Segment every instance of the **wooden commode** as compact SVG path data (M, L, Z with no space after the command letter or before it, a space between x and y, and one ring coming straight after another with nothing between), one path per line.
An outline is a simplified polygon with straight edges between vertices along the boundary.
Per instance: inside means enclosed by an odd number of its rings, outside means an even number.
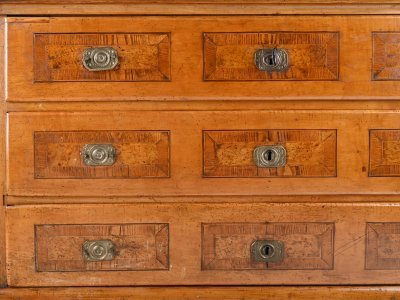
M0 299L267 299L400 299L400 1L392 0L253 0L3 0L0 4L0 122L0 187L3 197L0 215Z

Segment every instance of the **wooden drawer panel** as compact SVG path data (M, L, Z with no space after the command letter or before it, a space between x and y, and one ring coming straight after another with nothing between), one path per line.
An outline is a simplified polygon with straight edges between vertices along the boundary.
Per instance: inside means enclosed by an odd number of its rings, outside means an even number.
M169 242L168 237L168 224L116 224L114 225L39 225L35 227L36 263L36 271L40 272L83 271L142 270L169 270L168 257ZM91 248L86 251L96 251L95 247L106 252L111 250L113 257L106 260L89 260L84 258L83 249L86 241L87 246L92 242ZM113 248L104 250L102 241L106 241L111 244ZM98 256L102 256L101 251Z
M397 164L396 134L400 115L397 111L298 111L261 111L133 111L61 113L57 112L13 112L8 114L7 194L11 196L158 196L195 195L298 195L333 194L397 194L400 190L400 176L396 176ZM116 154L114 164L107 166L85 165L81 150L88 144L111 144L115 146ZM266 145L284 146L287 154L285 164L276 167L256 166L253 156L255 147ZM375 133L374 128L386 128L384 138L392 142L385 143L386 150L382 152L378 140L370 143L370 138ZM383 168L379 167L382 153L388 157L383 160ZM370 148L373 160L370 166ZM379 170L390 170L388 174Z
M256 33L206 33L204 36L204 80L307 80L339 80L339 33L335 32L258 32ZM257 69L255 62L255 55L256 51L261 49L284 49L287 53L289 66L286 70L269 72Z
M370 131L370 165L369 176L400 176L400 130L374 130L376 129Z
M321 203L268 203L270 198L260 197L256 202L253 196L243 196L244 200L252 203L230 203L231 197L224 197L224 203L214 203L214 198L201 197L203 203L193 203L192 197L180 197L180 204L161 203L161 197L154 203L122 204L50 205L28 205L7 207L7 267L8 285L17 287L52 286L183 285L299 285L340 284L344 285L371 284L398 284L399 263L398 236L400 220L400 207L399 203L371 202L371 196L364 196L365 203L326 203L320 196ZM82 263L82 243L86 240L96 240L100 238L109 239L117 245L115 261L92 262ZM283 245L283 260L279 262L257 262L250 257L252 242L266 239L280 241ZM155 250L164 253L155 259ZM161 240L169 242L169 251ZM312 202L312 197L305 197Z
M55 17L7 18L7 54L6 99L13 102L48 101L125 101L129 100L168 101L206 101L285 100L315 100L330 101L348 99L353 100L389 100L398 99L398 26L400 16L259 16L159 16L79 17ZM82 66L82 50L93 47L115 47L119 54L120 68L110 71L89 72ZM285 49L289 55L289 68L283 72L258 71L254 61L255 50L272 48Z
M39 82L72 81L168 81L170 78L170 39L168 33L140 34L128 33L120 34L112 33L92 34L88 33L70 34L34 34L34 81ZM85 68L82 62L83 58L83 53L87 49L97 47L111 47L117 51L118 55L119 65L116 69L105 71L90 71Z
M241 131L206 131L203 133L204 141L204 149L203 154L204 166L203 175L206 177L327 177L336 176L336 130L257 130L247 131L243 130ZM285 147L286 151L286 164L282 167L271 168L257 167L253 158L253 152L259 146L264 146L266 145L281 145Z
M373 35L373 80L400 80L400 32L374 32Z
M34 174L36 178L131 178L154 177L169 177L169 132L165 131L82 131L78 132L34 132L35 169ZM85 164L82 152L86 144L102 144L111 145L114 147L116 154L115 162L110 166L94 166Z
M391 269L396 270L400 270L400 222L387 223L377 222L368 222L366 229L366 269L375 270L387 270Z
M303 270L308 269L314 270L319 269L333 269L334 223L240 223L218 223L216 224L202 224L202 270L247 270L270 269L282 269L286 270L297 269ZM284 245L282 261L277 262L254 262L250 250L252 243L258 240L276 240L280 242Z

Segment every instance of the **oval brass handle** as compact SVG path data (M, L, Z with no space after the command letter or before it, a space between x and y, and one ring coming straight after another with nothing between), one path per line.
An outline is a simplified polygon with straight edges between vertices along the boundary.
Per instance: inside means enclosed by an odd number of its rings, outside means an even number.
M252 260L256 262L279 262L283 260L284 245L281 241L273 240L257 240L252 243L251 248Z
M102 71L115 69L119 65L118 53L114 48L110 47L99 47L97 48L89 48L84 50L83 55L82 61L85 68L90 71Z
M113 242L109 240L95 240L93 241L85 241L82 247L84 260L89 261L106 261L113 260L115 256L115 246Z
M89 166L109 166L115 164L116 151L113 145L109 144L88 144L83 147L81 153L82 157L85 164Z
M283 49L279 48L273 48L271 49L260 49L255 52L254 60L257 68L262 71L272 72L275 71L282 72L288 69L289 65L289 57L287 51Z
M276 145L272 146L260 146L255 148L253 154L253 159L255 164L259 167L283 167L286 163L286 150L284 146L280 145Z

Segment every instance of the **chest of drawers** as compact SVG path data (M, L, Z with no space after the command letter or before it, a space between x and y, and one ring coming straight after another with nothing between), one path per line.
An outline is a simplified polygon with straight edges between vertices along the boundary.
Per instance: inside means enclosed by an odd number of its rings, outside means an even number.
M251 1L173 1L53 1L5 0L0 5L1 152L1 189L3 196L0 220L0 298L10 299L147 299L184 298L217 299L270 298L337 299L398 299L400 276L400 4L395 1Z

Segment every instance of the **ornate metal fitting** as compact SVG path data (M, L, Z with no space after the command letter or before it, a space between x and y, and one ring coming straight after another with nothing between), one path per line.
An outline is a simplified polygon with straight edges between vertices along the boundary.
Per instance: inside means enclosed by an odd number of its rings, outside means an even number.
M86 261L106 261L113 260L115 255L115 246L113 242L109 240L96 240L92 241L85 241L82 247L83 251L83 256Z
M275 167L283 167L286 163L286 150L284 146L280 145L273 146L260 146L254 149L253 156L254 163L259 167L268 167L270 168Z
M274 48L272 49L260 49L255 52L254 60L257 68L262 71L273 72L273 71L282 72L288 69L289 65L289 60L287 51L283 49L279 48Z
M118 54L114 48L110 47L101 47L97 48L93 48L85 49L83 55L82 61L85 68L90 71L100 71L111 70L117 67L119 63Z
M112 144L86 144L83 148L81 153L84 163L89 166L109 166L115 164L116 151Z
M274 240L258 240L253 242L251 246L251 250L252 260L255 262L279 262L283 260L283 254L284 246L282 242Z

